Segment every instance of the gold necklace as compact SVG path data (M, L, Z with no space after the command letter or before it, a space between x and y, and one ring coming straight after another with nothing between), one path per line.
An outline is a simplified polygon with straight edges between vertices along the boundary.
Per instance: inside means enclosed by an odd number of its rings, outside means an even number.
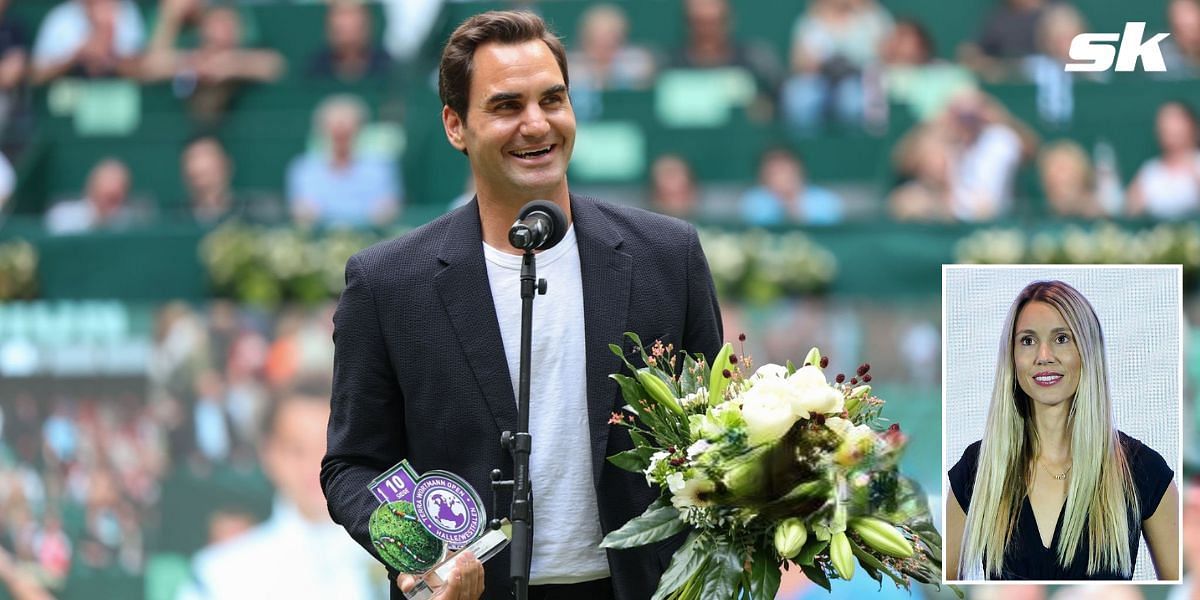
M1047 468L1044 464L1043 467L1050 476L1057 481L1061 481L1065 480L1067 476L1071 469L1072 465L1068 465L1066 469L1062 472L1057 474Z

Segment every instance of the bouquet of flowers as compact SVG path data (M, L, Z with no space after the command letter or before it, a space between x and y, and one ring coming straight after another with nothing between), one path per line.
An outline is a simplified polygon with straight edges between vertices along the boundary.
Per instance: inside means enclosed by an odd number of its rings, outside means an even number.
M869 365L861 365L850 379L840 373L831 385L823 372L829 361L814 347L801 366L768 364L755 369L747 356L738 357L726 343L710 368L702 355L681 354L657 341L647 350L636 334L626 333L645 366L636 367L617 344L610 345L633 375L613 374L628 405L610 421L627 428L636 447L608 458L618 467L645 474L648 484L660 486L664 494L644 512L604 538L604 548L637 547L690 531L661 580L653 599L772 599L780 587L780 566L796 565L813 581L830 590L830 579L851 579L857 566L881 584L884 576L907 589L911 580L939 586L941 575L941 537L934 527L925 497L917 485L899 474L896 466L907 439L896 424L882 429L880 414L883 401L871 394Z

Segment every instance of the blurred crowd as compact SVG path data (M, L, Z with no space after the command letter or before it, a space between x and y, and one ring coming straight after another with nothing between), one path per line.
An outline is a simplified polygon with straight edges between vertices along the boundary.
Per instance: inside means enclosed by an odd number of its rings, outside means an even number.
M98 584L112 597L153 597L151 581L162 587L157 598L243 598L254 580L270 587L256 598L282 594L296 598L384 598L381 568L329 519L319 481L319 462L324 453L332 363L332 306L270 314L244 310L219 301L202 310L178 302L156 311L148 378L116 383L8 381L0 389L0 597L27 598L93 598Z
M1120 141L1070 137L1077 85L1107 85L1115 79L1110 72L1067 72L1071 39L1090 28L1082 10L1063 0L996 0L974 37L954 48L939 48L926 22L890 11L880 0L814 0L797 6L786 57L765 40L736 32L738 3L727 0L681 0L682 42L675 48L631 39L629 18L621 4L594 3L583 10L573 29L560 31L568 43L573 102L580 122L603 118L604 93L653 89L663 72L735 70L746 75L753 88L745 113L755 122L777 124L785 134L759 154L756 181L733 182L714 191L684 157L670 153L647 157L646 187L625 200L690 219L738 215L753 225L825 225L863 218L929 222L980 222L1024 213L1073 219L1118 218L1185 219L1200 214L1200 156L1195 108L1186 100L1165 102L1143 120L1156 139L1157 155L1119 172ZM179 169L189 217L204 225L246 214L255 193L232 186L236 165L221 140L223 118L236 109L235 96L245 84L270 85L284 77L347 83L385 80L435 63L448 0L382 0L379 8L354 0L329 0L324 10L324 40L314 40L310 56L286 56L260 44L252 4L217 0L64 0L52 7L40 23L21 23L0 0L0 127L8 160L0 159L0 197L9 197L19 183L11 165L20 163L23 137L36 130L27 91L66 78L118 78L143 83L168 82L194 122L195 135L179 152ZM453 198L407 198L397 154L373 151L361 134L373 121L372 108L353 94L336 94L320 104L312 116L309 149L299 148L272 194L275 208L255 213L308 226L382 227L402 218L405 203L454 206ZM154 220L154 203L133 199L139 184L121 157L109 157L95 164L76 198L58 202L44 212L45 227L57 234L144 225ZM893 149L885 180L847 186L810 170L800 149L807 141L872 134ZM1163 21L1170 36L1160 45L1167 71L1135 75L1160 82L1190 80L1200 74L1200 0L1166 0ZM1009 82L1036 87L1036 122L1024 122L986 89ZM537 0L510 0L511 7L540 10ZM902 135L884 134L897 123L912 124Z
M666 72L738 71L750 85L745 115L782 133L756 155L753 179L716 185L681 153L647 155L644 180L612 197L699 222L718 214L754 226L826 226L862 219L973 224L1025 214L1073 219L1134 218L1185 220L1200 216L1200 146L1195 97L1164 102L1144 116L1145 136L1155 138L1155 155L1120 172L1121 142L1071 136L1079 86L1116 86L1119 75L1066 72L1071 38L1091 28L1083 13L1068 1L982 0L995 5L969 41L955 48L938 47L927 22L892 10L881 0L812 0L796 4L787 52L735 27L748 2L679 0L682 36L677 47L631 36L630 3L589 3L576 24L557 24L568 46L573 104L581 124L605 119L605 94L652 91ZM382 598L383 573L327 517L317 481L332 365L330 307L265 314L217 302L203 308L173 303L155 314L149 381L63 387L0 380L0 593L21 600L49 598L144 597L150 600L269 596ZM270 0L45 0L51 6L39 22L21 22L13 0L0 0L0 217L12 212L22 164L40 127L33 93L75 78L170 86L195 133L177 151L185 219L207 226L233 219L290 222L303 227L386 227L402 219L414 203L444 208L471 198L417 198L407 193L399 157L366 140L368 128L406 113L382 111L354 93L334 92L296 120L310 139L274 177L276 190L241 189L226 127L242 90L292 79L346 85L404 77L426 83L448 25L440 16L462 0L327 0L322 39L313 39L309 55L287 54L262 42L252 6ZM36 217L55 235L155 226L162 198L145 198L132 161L116 154L90 165L75 197L48 202ZM1170 35L1161 45L1167 71L1132 76L1164 85L1200 78L1200 0L1168 0L1156 6ZM886 176L855 187L810 167L822 141L859 137L889 147ZM802 319L829 321L828 345L852 355L870 328L850 316L824 319L806 306L764 339L765 353L793 357L817 326ZM936 387L938 334L928 318L915 319L890 334L907 364L894 367L926 390ZM1008 83L1034 87L1037 112L1023 119L988 89ZM726 316L726 331L739 331L755 314ZM511 0L504 5L535 10L554 0Z

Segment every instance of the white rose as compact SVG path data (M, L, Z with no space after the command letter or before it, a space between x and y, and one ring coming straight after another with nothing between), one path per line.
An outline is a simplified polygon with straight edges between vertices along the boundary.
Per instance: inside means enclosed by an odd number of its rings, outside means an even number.
M689 460L694 459L708 450L711 446L710 442L704 439L701 439L694 443L686 450L686 454Z
M742 416L746 424L749 445L756 445L781 438L798 419L793 407L796 400L796 390L786 379L768 378L760 381L742 395Z
M847 437L849 431L853 426L852 422L846 419L839 417L831 417L826 419L825 426L836 433L840 437L843 439Z
M844 399L843 394L826 382L824 375L818 367L810 365L802 368L786 379L794 389L793 402L792 406L797 418L809 418L811 413L827 414L832 413L840 413L843 409Z
M778 378L783 379L788 377L787 367L768 362L768 364L761 365L752 376L751 381L757 381L766 378Z

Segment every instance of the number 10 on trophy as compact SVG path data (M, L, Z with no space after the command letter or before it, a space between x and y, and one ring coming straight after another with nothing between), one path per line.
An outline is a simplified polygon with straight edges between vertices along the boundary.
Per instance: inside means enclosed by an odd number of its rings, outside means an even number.
M481 562L488 560L507 545L511 537L511 527L505 522L501 529L485 531L486 512L477 493L465 480L450 472L438 470L430 471L419 477L405 459L373 480L367 487L381 504L370 516L369 529L372 543L381 558L395 570L419 576L417 587L405 594L410 600L426 600L434 595L431 586L438 587L446 580L460 549L470 550Z

